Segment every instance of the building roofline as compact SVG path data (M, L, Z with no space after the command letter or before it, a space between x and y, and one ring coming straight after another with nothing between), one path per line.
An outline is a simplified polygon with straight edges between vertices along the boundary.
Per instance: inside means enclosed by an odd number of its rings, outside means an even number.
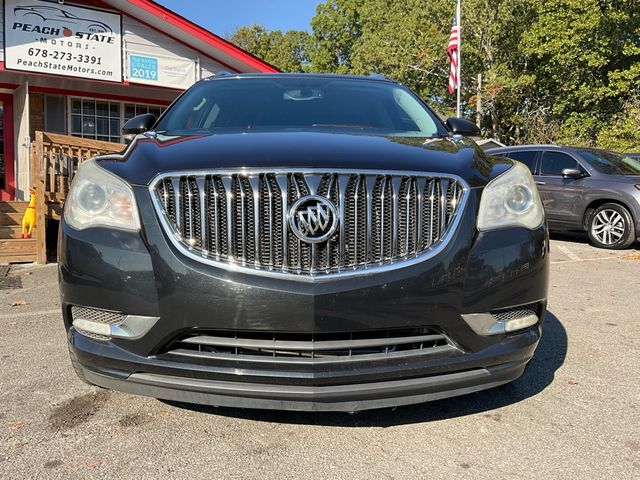
M275 73L279 71L276 67L255 56L182 16L151 0L102 0L103 3L135 19L147 24L169 36L173 37L190 47L200 52L213 60L239 70L243 65L258 72L271 72ZM141 11L144 15L136 14Z

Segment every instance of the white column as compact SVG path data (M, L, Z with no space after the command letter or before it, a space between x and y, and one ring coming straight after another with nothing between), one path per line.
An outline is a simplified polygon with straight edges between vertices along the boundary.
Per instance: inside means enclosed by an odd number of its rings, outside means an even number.
M16 89L13 94L14 114L14 126L15 164L14 171L16 187L15 194L16 200L29 200L30 180L30 162L29 111L29 105L28 82L26 81Z

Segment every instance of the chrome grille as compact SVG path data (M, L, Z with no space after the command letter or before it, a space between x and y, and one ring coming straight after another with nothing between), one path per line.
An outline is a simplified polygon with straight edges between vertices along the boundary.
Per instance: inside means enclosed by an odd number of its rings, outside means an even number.
M318 278L398 264L434 253L449 239L465 202L467 189L458 177L411 172L377 172L365 173L341 170L331 171L236 171L186 172L160 176L150 185L152 197L165 229L169 231L174 244L187 254L200 260L236 269ZM289 227L289 210L298 199L308 195L319 195L332 201L338 213L339 227L329 239L313 245L300 240Z

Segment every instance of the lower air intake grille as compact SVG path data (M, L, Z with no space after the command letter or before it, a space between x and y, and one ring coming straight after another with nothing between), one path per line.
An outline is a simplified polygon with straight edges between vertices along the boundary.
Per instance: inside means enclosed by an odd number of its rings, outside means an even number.
M533 314L538 316L539 310L539 303L534 303L532 304L524 305L495 311L490 313L496 320L505 322Z
M203 359L230 359L252 361L266 361L300 363L327 362L340 362L352 360L374 360L394 356L404 356L440 352L455 349L444 335L427 327L389 330L315 334L256 332L208 331L192 333L173 343L166 353L177 356L196 357Z
M121 313L86 307L76 306L72 306L71 311L72 319L82 319L98 323L108 324L110 325L122 323L127 315Z
M76 306L71 306L71 314L72 320L81 319L93 322L111 325L116 325L122 323L125 319L126 315L121 313L86 307ZM76 330L86 336L98 340L110 340L109 336L87 331L79 328L75 326Z

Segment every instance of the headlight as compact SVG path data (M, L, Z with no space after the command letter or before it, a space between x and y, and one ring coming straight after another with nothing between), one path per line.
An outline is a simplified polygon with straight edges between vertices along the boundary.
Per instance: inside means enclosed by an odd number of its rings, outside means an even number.
M514 166L490 182L484 189L481 199L477 225L478 230L484 231L507 227L520 226L532 229L539 227L544 222L544 212L537 188L530 172L527 167L518 162L514 162Z
M140 221L132 189L126 182L98 166L94 160L90 160L83 163L79 169L73 181L65 203L64 214L65 221L72 227L78 230L94 227L107 227L135 231L140 230Z

